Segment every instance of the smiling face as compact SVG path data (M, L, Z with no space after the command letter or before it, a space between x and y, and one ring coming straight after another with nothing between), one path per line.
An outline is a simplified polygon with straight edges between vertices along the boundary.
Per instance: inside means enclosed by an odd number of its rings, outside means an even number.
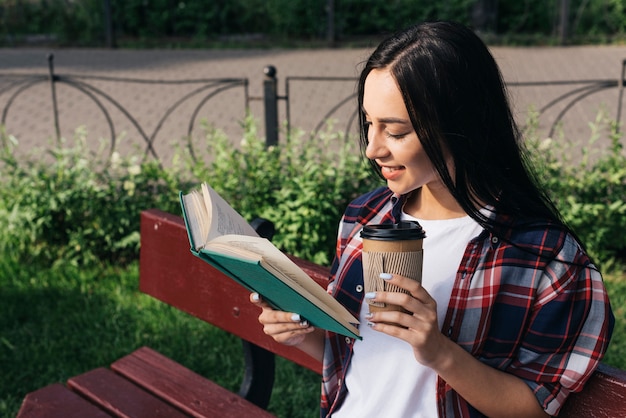
M400 91L390 71L386 69L374 69L368 75L365 81L363 99L363 110L365 114L368 127L366 155L369 159L373 160L381 167L381 171L387 182L389 188L395 193L404 194L424 186L440 189L445 187L423 148L412 124Z

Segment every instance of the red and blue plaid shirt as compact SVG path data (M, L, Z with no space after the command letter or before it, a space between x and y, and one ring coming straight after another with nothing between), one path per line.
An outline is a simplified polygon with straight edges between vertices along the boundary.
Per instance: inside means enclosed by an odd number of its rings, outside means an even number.
M559 411L569 393L579 391L595 369L606 351L612 330L614 320L601 276L574 238L562 229L547 222L526 223L523 228L517 228L509 221L511 227L495 226L491 232L486 230L468 243L457 273L442 332L482 362L523 379L529 386L546 412L553 415ZM361 258L361 242L359 235L363 225L398 222L404 198L393 194L388 188L380 188L357 199L349 205L340 224L336 258L332 267L332 280L329 290L357 318L364 295ZM347 394L344 378L351 359L354 340L334 333L327 333L325 347L321 407L321 416L326 417L338 408ZM439 377L437 391L439 417L477 417L482 416ZM504 225L506 220L494 215L494 225Z

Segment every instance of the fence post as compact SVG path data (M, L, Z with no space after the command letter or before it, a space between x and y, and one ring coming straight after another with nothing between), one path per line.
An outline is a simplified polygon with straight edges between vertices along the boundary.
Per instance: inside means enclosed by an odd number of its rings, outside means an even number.
M54 54L50 53L47 57L48 61L49 77L51 87L52 101L53 108L55 129L57 144L60 143L61 138L60 129L58 110L56 92L56 85L57 78L54 73Z
M626 79L626 59L622 61L622 69L620 78L618 81L618 96L617 109L616 120L617 132L621 132L620 122L621 118L622 108L623 95L624 91L624 83Z
M278 131L277 90L276 67L269 65L264 68L265 77L263 82L264 90L265 129L266 133L266 146L277 145L278 143Z

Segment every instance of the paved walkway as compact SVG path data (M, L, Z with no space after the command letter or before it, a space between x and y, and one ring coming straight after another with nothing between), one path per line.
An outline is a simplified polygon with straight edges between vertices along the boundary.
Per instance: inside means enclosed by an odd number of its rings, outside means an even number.
M6 106L15 90L10 83L16 79L2 74L48 74L47 54L53 53L55 74L63 76L69 75L120 77L147 80L178 80L220 78L248 78L250 97L259 99L262 95L263 69L268 64L276 66L279 81L278 94L284 97L286 77L356 77L361 64L371 50L366 49L280 50L129 50L72 49L49 50L43 49L0 49L0 108L6 121L6 130L20 141L19 152L48 144L55 134L50 85L44 81L18 94L7 111ZM586 46L558 48L491 48L507 83L619 79L626 54L626 46ZM186 84L152 85L139 83L92 80L91 84L120 103L137 122L146 135L154 138L154 147L161 159L169 159L174 145L183 143L190 124L190 116L197 104L185 103L171 110L171 106L198 86ZM292 125L307 130L313 129L331 107L354 91L354 81L334 82L293 82L289 90ZM84 125L93 144L101 137L108 143L110 134L106 118L95 102L84 93L65 84L57 83L56 91L62 136L71 137L76 127ZM243 89L222 93L202 106L192 129L195 137L201 133L200 120L205 119L228 134L236 142L241 135L240 123L244 116ZM590 136L588 124L601 106L607 107L610 117L615 118L617 108L618 88L613 88L589 96L571 108L563 121L567 137L575 141L586 141ZM510 87L517 118L523 122L531 105L539 109L560 95L582 85ZM127 116L101 98L100 102L106 106L119 138L117 148L124 151L145 148L146 144ZM566 103L561 103L541 118L541 130L547 135L552 122ZM252 100L249 110L263 128L263 104L261 100ZM355 108L346 106L334 117L347 120ZM285 101L279 107L280 121L286 120ZM197 148L201 141L194 138Z

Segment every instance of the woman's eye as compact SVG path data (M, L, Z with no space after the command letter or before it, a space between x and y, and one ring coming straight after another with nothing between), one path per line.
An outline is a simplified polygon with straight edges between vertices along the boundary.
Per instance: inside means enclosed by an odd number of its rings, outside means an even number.
M404 133L396 134L392 134L394 133L387 132L387 136L390 138L395 139L402 139L406 136L409 134L405 132Z

